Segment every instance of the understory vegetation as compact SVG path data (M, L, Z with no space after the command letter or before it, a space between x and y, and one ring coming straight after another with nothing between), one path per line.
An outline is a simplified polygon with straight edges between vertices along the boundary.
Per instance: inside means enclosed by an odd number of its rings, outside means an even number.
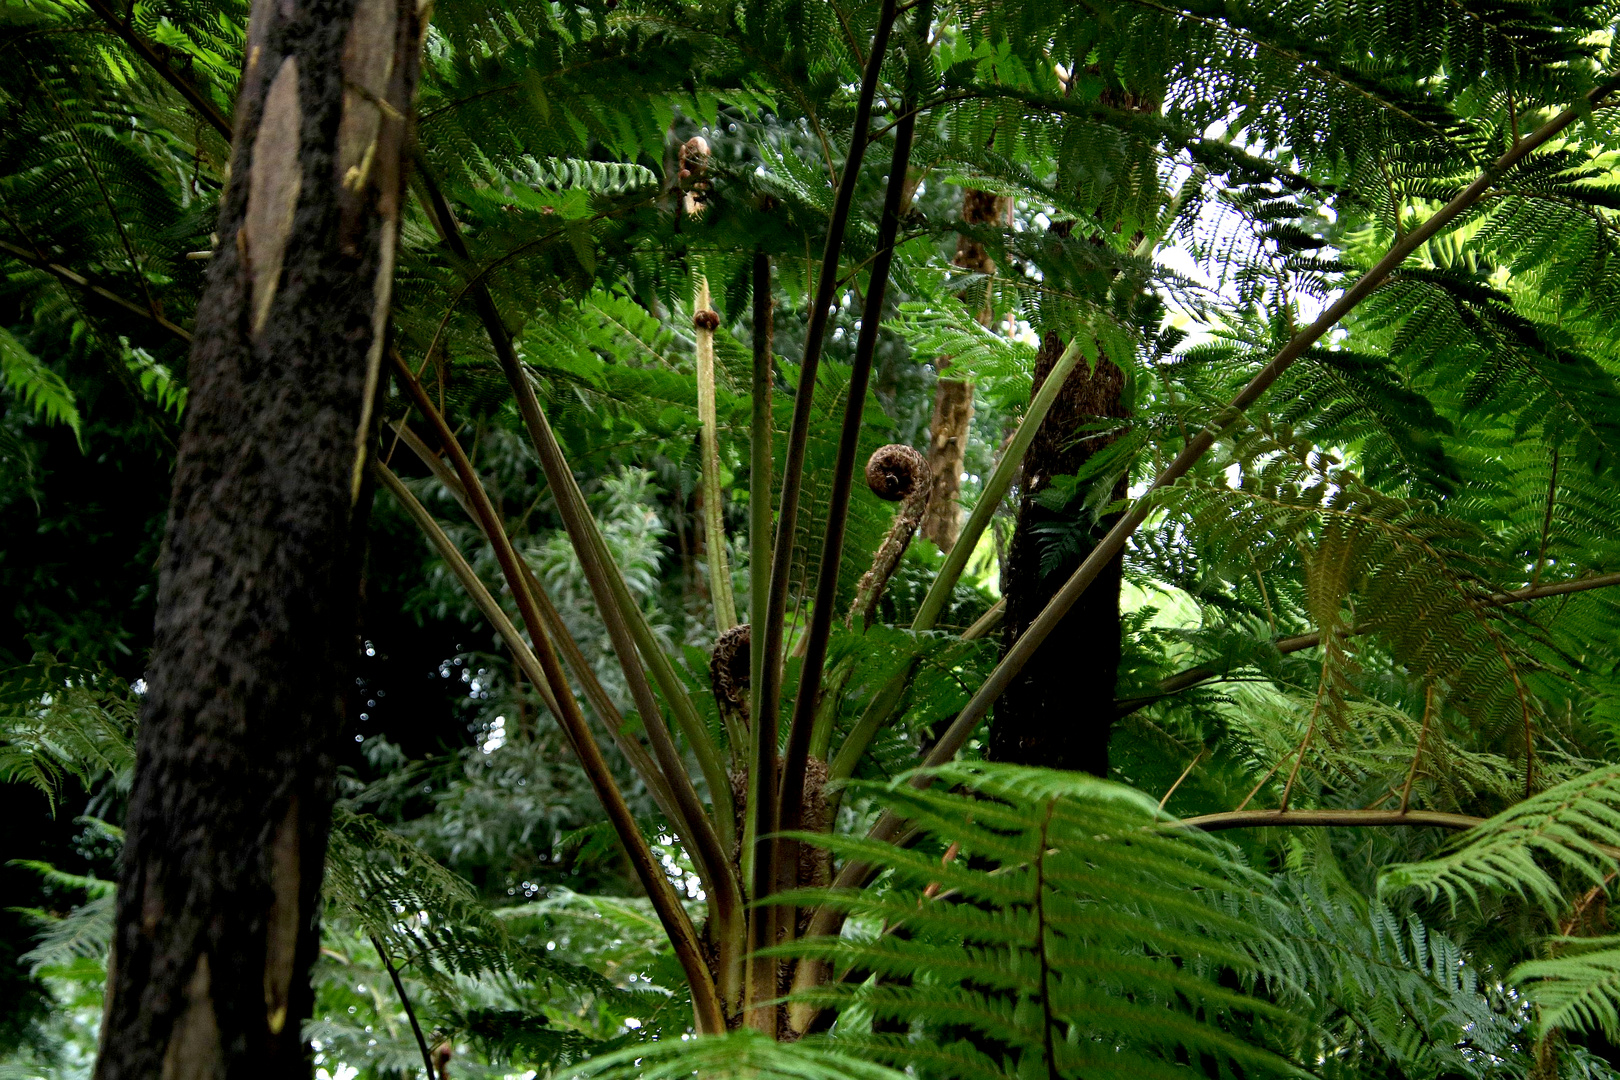
M1620 2L1305 0L1260 4L1143 0L437 0L428 13L389 319L359 496L366 549L333 816L307 1044L322 1080L570 1076L993 1080L1275 1076L1611 1078L1620 1060L1620 656ZM0 0L0 907L0 1077L76 1078L94 1073L171 479L186 423L192 339L227 184L251 11L244 0ZM287 447L244 447L273 471Z

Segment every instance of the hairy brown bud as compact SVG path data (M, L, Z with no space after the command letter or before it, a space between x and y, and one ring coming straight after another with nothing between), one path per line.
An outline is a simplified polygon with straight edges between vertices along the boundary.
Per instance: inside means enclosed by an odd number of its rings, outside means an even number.
M719 326L719 317L716 311L706 309L695 312L693 318L693 326L699 330L714 331Z
M722 708L730 707L746 719L749 713L749 690L751 686L751 627L747 624L741 624L726 631L719 636L712 651L710 667L711 687Z
M871 491L884 501L898 502L923 489L929 484L931 470L925 457L913 448L902 444L890 444L877 449L869 458L866 468L866 481Z

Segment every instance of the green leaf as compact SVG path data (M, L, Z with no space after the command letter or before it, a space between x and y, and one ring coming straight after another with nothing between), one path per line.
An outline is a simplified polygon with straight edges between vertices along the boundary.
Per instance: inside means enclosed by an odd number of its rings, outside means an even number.
M9 331L0 327L0 372L10 390L47 422L64 424L72 430L82 450L84 444L80 416L73 393L62 378L29 352Z

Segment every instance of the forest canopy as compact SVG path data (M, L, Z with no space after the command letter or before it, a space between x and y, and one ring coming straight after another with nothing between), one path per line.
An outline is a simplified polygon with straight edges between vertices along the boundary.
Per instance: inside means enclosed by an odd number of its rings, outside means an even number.
M1620 289L1620 3L1286 0L1281 3L805 0L0 0L0 1021L0 1077L784 1076L833 1080L1319 1076L1607 1078L1620 1071L1620 932L1608 915L1620 868Z

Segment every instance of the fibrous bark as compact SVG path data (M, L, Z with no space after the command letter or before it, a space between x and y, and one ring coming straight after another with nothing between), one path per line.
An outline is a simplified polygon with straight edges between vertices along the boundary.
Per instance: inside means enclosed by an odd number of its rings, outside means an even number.
M344 721L344 689L354 654L363 471L387 318L402 189L403 153L422 35L411 0L257 0L252 16L236 120L237 142L189 364L190 392L162 556L156 622L120 878L103 1039L96 1075L102 1080L309 1076L311 1065L301 1029L313 1003L308 973L318 948L318 904L331 807L334 752Z
M990 759L1082 771L1106 778L1108 771L1108 745L1115 713L1112 702L1121 654L1120 589L1123 553L1116 555L1003 691L991 722L987 752ZM1123 370L1104 356L1093 366L1083 364L1073 369L1025 456L1020 508L1002 586L1007 607L1002 640L1004 657L1121 516L1116 513L1086 527L1090 511L1081 496L1062 509L1049 509L1039 498L1054 478L1072 475L1119 436L1119 425L1106 425L1109 419L1125 419ZM1109 84L1097 100L1106 107L1139 113L1157 113L1161 102L1125 86ZM1037 356L1033 395L1064 350L1064 343L1048 331ZM1043 553L1063 531L1080 540L1043 570ZM1129 476L1119 476L1109 501L1124 499ZM1073 223L1057 222L1050 229L1066 236ZM1100 425L1113 428L1086 436L1083 427ZM1120 223L1101 222L1109 232L1118 232ZM1143 239L1139 233L1129 244L1133 248Z
M1121 559L1116 557L1029 661L998 700L989 733L988 755L995 760L1107 774L1109 733L1115 714L1113 700L1121 650L1119 598ZM1071 475L1118 436L1115 430L1082 437L1084 427L1128 415L1123 405L1124 373L1105 357L1094 368L1082 363L1072 371L1026 453L1018 521L1010 547L1002 586L1006 604L1004 647L1009 647L1041 611L1113 523L1112 516L1087 527L1081 498L1056 511L1039 499L1055 478ZM1065 347L1056 334L1047 333L1037 356L1034 389L1038 390ZM1082 541L1044 570L1043 555L1058 531L1080 531ZM1110 499L1123 498L1126 482L1121 476Z
M946 377L949 358L940 358L935 364L940 376L936 383L934 409L930 425L929 463L933 484L921 528L922 535L947 552L954 546L959 532L961 512L959 496L967 442L973 414L973 383ZM981 190L965 189L960 219L964 225L977 226L996 222L1007 214L1009 199ZM958 240L954 264L960 268L987 275L994 273L996 267L982 243L964 234ZM988 303L981 305L977 316L981 323L987 323L991 315Z

